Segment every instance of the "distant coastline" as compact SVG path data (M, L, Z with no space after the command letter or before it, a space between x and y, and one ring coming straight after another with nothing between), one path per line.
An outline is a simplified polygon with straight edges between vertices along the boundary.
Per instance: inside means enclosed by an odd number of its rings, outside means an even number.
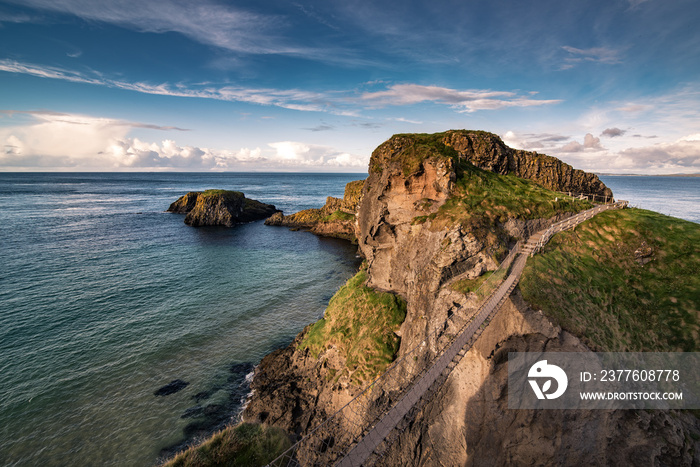
M599 173L595 175L602 176L624 176L647 177L700 177L700 173L688 174L626 174L604 173Z

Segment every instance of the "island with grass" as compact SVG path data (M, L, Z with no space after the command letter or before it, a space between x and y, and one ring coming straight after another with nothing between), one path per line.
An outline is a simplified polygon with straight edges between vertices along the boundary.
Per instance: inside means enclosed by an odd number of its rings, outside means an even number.
M201 226L223 226L230 227L237 224L255 221L264 219L278 212L274 205L267 204L247 198L242 192L218 189L212 189L201 192L190 192L184 195L170 205L166 211L181 214L186 214L184 222L189 225L196 227Z
M594 175L577 170L553 157L509 148L494 134L478 131L459 130L433 134L395 134L372 153L367 178L350 189L360 192L353 209L333 204L314 213L314 224L335 215L350 224L364 261L360 271L332 297L322 319L307 326L289 345L266 356L257 367L241 422L172 458L169 466L266 465L360 394L366 398L367 411L353 414L360 423L371 423L369 408L392 402L392 391L363 391L398 359L410 354L412 371L420 371L473 315L503 273L499 266L519 244L556 222L615 198L612 192ZM432 395L412 411L384 445L374 465L466 465L495 464L694 465L700 462L700 423L696 412L677 410L509 410L507 402L508 352L699 351L700 313L700 225L639 209L607 210L569 231L556 234L540 253L528 259L520 283ZM301 465L317 463L325 451L348 442L348 420L333 424L319 446L305 445L292 454Z

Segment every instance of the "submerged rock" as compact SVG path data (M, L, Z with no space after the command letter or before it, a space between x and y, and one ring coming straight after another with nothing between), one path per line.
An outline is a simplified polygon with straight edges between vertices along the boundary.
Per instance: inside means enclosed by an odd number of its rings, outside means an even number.
M236 224L250 222L264 219L279 211L272 205L246 198L243 193L235 191L219 190L207 190L203 192L189 192L170 205L167 211L175 213L186 214L184 222L192 226L225 226L230 227Z
M179 379L176 379L164 386L155 391L154 394L156 396L165 396L173 394L185 388L189 383Z

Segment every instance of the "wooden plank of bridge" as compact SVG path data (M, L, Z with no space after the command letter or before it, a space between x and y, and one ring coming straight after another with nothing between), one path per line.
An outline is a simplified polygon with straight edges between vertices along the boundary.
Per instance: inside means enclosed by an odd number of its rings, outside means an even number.
M468 342L471 346L474 340L480 335L479 328L492 318L517 284L524 268L527 258L537 247L538 243L546 243L554 233L564 230L581 222L604 210L627 207L627 201L619 201L609 205L596 207L553 225L548 229L533 235L522 249L515 249L512 254L516 256L512 263L511 272L481 308L470 324L426 372L414 384L397 403L394 407L385 413L378 422L347 454L338 464L344 466L358 466L365 462L378 446L423 396L450 364L455 361L456 356L465 354ZM294 456L295 448L304 440L303 438L281 456L273 461L270 465L286 459L290 465L299 465Z
M504 298L512 292L512 287L521 274L527 256L521 254L516 260L513 271L486 303L474 320L433 365L413 386L395 406L385 414L382 418L368 433L338 464L343 467L358 466L363 464L381 442L385 439L398 423L421 398L437 379L443 371L473 336L483 323L501 303Z

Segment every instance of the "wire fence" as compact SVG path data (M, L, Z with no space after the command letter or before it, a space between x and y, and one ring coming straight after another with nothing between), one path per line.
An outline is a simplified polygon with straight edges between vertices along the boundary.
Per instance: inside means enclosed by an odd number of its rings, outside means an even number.
M382 374L339 410L310 431L285 452L268 465L277 467L288 466L325 466L337 463L344 466L359 465L369 458L397 425L433 385L438 383L441 375L451 370L450 364L472 346L515 287L524 268L527 257L540 249L556 232L568 229L604 210L627 206L626 200L617 203L599 206L552 225L539 239L533 238L523 247L519 241L488 279L483 282L475 292L478 297L480 291L492 289L491 293L476 307L459 316L455 314L442 325L433 330L426 338L402 355ZM457 331L453 332L458 321L464 321ZM523 254L516 260L518 253Z

